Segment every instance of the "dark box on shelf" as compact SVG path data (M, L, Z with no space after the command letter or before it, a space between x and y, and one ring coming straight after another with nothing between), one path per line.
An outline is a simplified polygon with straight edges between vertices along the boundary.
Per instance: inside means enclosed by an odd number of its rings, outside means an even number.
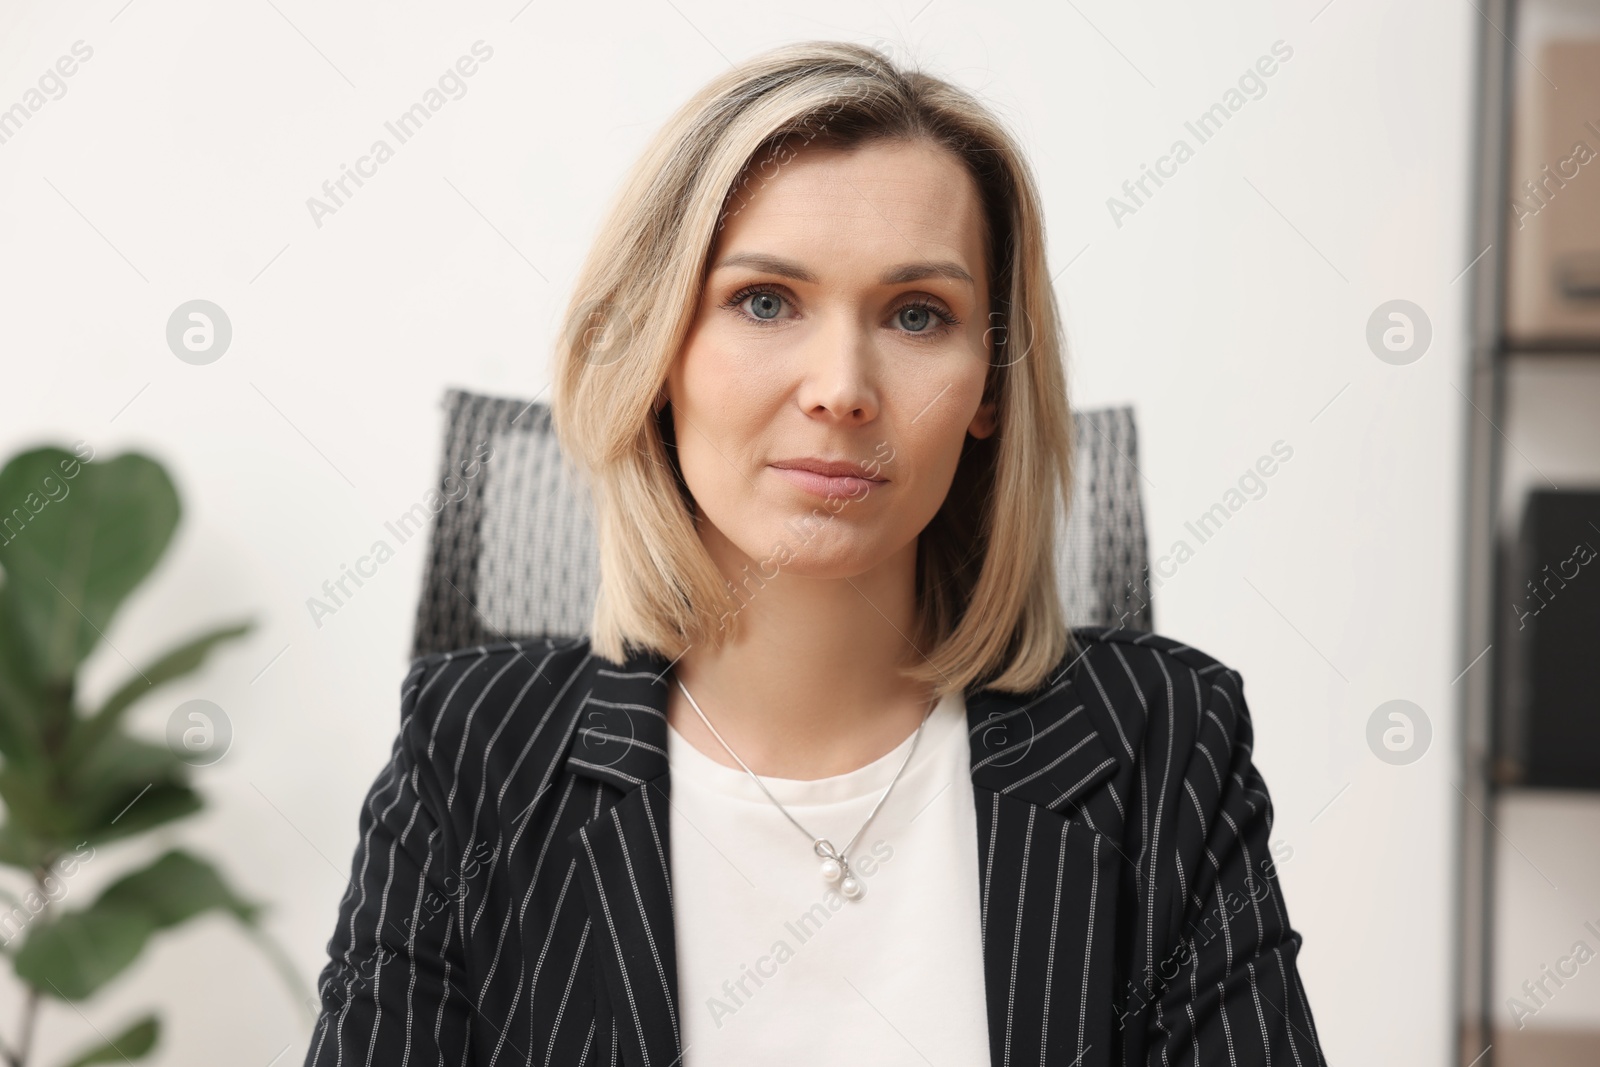
M1600 490L1569 491L1539 490L1528 493L1517 537L1506 557L1506 576L1499 628L1506 646L1503 714L1500 735L1502 781L1520 786L1600 790Z

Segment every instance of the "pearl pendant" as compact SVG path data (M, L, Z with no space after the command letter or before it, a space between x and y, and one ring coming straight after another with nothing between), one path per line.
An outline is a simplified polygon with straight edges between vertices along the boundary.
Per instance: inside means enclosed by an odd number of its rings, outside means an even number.
M838 884L840 893L847 899L856 901L864 894L865 886L853 874L843 856L839 854L831 842L820 838L814 845L814 851L822 857L821 872L825 881L829 884Z

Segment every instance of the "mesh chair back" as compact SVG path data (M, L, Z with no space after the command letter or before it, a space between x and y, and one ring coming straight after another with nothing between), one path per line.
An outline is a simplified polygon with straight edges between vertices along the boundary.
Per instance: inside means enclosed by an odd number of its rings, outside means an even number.
M584 481L559 450L546 404L452 390L445 395L446 427L440 479L442 506L435 515L411 652L418 656L500 640L539 636L578 636L587 632L599 583L599 562L591 499ZM1138 477L1135 426L1131 407L1076 411L1077 465L1072 507L1058 520L1057 573L1068 624L1151 630L1153 622L1146 580L1147 554Z

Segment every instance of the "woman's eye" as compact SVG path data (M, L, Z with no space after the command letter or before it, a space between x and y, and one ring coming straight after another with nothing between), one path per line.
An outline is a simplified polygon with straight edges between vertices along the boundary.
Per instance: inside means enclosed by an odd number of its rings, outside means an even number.
M783 295L769 288L749 286L736 291L721 305L763 325L776 322L779 318L783 306L787 301Z
M900 323L910 332L925 332L933 318L929 308L918 305L912 305L903 308L897 313L900 317Z
M895 321L906 332L915 336L930 337L942 335L960 324L960 319L942 306L923 301L918 301L903 306L895 312Z
M752 315L759 319L772 319L777 317L781 309L782 298L772 292L756 292L746 299L750 301Z

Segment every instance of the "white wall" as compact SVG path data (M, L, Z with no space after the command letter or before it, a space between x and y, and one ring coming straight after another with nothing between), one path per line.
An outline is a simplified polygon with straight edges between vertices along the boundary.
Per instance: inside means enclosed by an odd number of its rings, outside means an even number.
M425 546L413 540L318 630L304 602L422 495L436 471L441 391L450 384L522 397L542 387L553 322L606 197L651 130L726 62L796 37L883 38L985 95L1020 130L1044 187L1054 265L1073 343L1075 403L1137 405L1152 551L1162 554L1280 438L1294 457L1158 591L1157 626L1240 669L1257 727L1256 755L1275 800L1290 918L1306 937L1301 967L1331 1060L1444 1065L1449 1047L1451 906L1459 550L1466 417L1462 272L1478 253L1465 240L1476 10L1464 3L1256 2L1215 10L1167 2L1159 14L1118 4L896 3L537 5L215 4L112 0L87 6L21 3L0 10L0 108L82 38L95 54L0 152L0 291L5 294L0 454L45 440L89 440L100 455L146 449L172 466L188 510L174 549L108 636L135 663L206 623L252 614L258 633L138 710L136 721L154 734L177 702L204 695L233 717L234 750L199 779L212 807L167 835L216 856L239 885L274 906L272 926L309 982L321 963L355 836L358 805L389 748ZM211 918L160 941L129 977L78 1014L52 1005L40 1034L43 1063L156 1003L170 1024L157 1064L299 1063L309 1031L262 958L227 922ZM480 38L495 50L467 87L319 229L304 204ZM1168 147L1279 39L1294 55L1136 214L1114 224L1106 202ZM177 304L200 296L221 304L235 324L232 350L209 367L184 365L165 349L163 326ZM1432 749L1409 767L1380 763L1365 743L1368 715L1393 697L1418 703L1433 722ZM1380 362L1364 341L1368 315L1394 297L1416 301L1432 319L1432 348L1408 367ZM81 886L84 897L150 848L104 849ZM109 652L94 662L89 694L106 691L127 667ZM13 1026L16 987L0 976L0 1027Z

